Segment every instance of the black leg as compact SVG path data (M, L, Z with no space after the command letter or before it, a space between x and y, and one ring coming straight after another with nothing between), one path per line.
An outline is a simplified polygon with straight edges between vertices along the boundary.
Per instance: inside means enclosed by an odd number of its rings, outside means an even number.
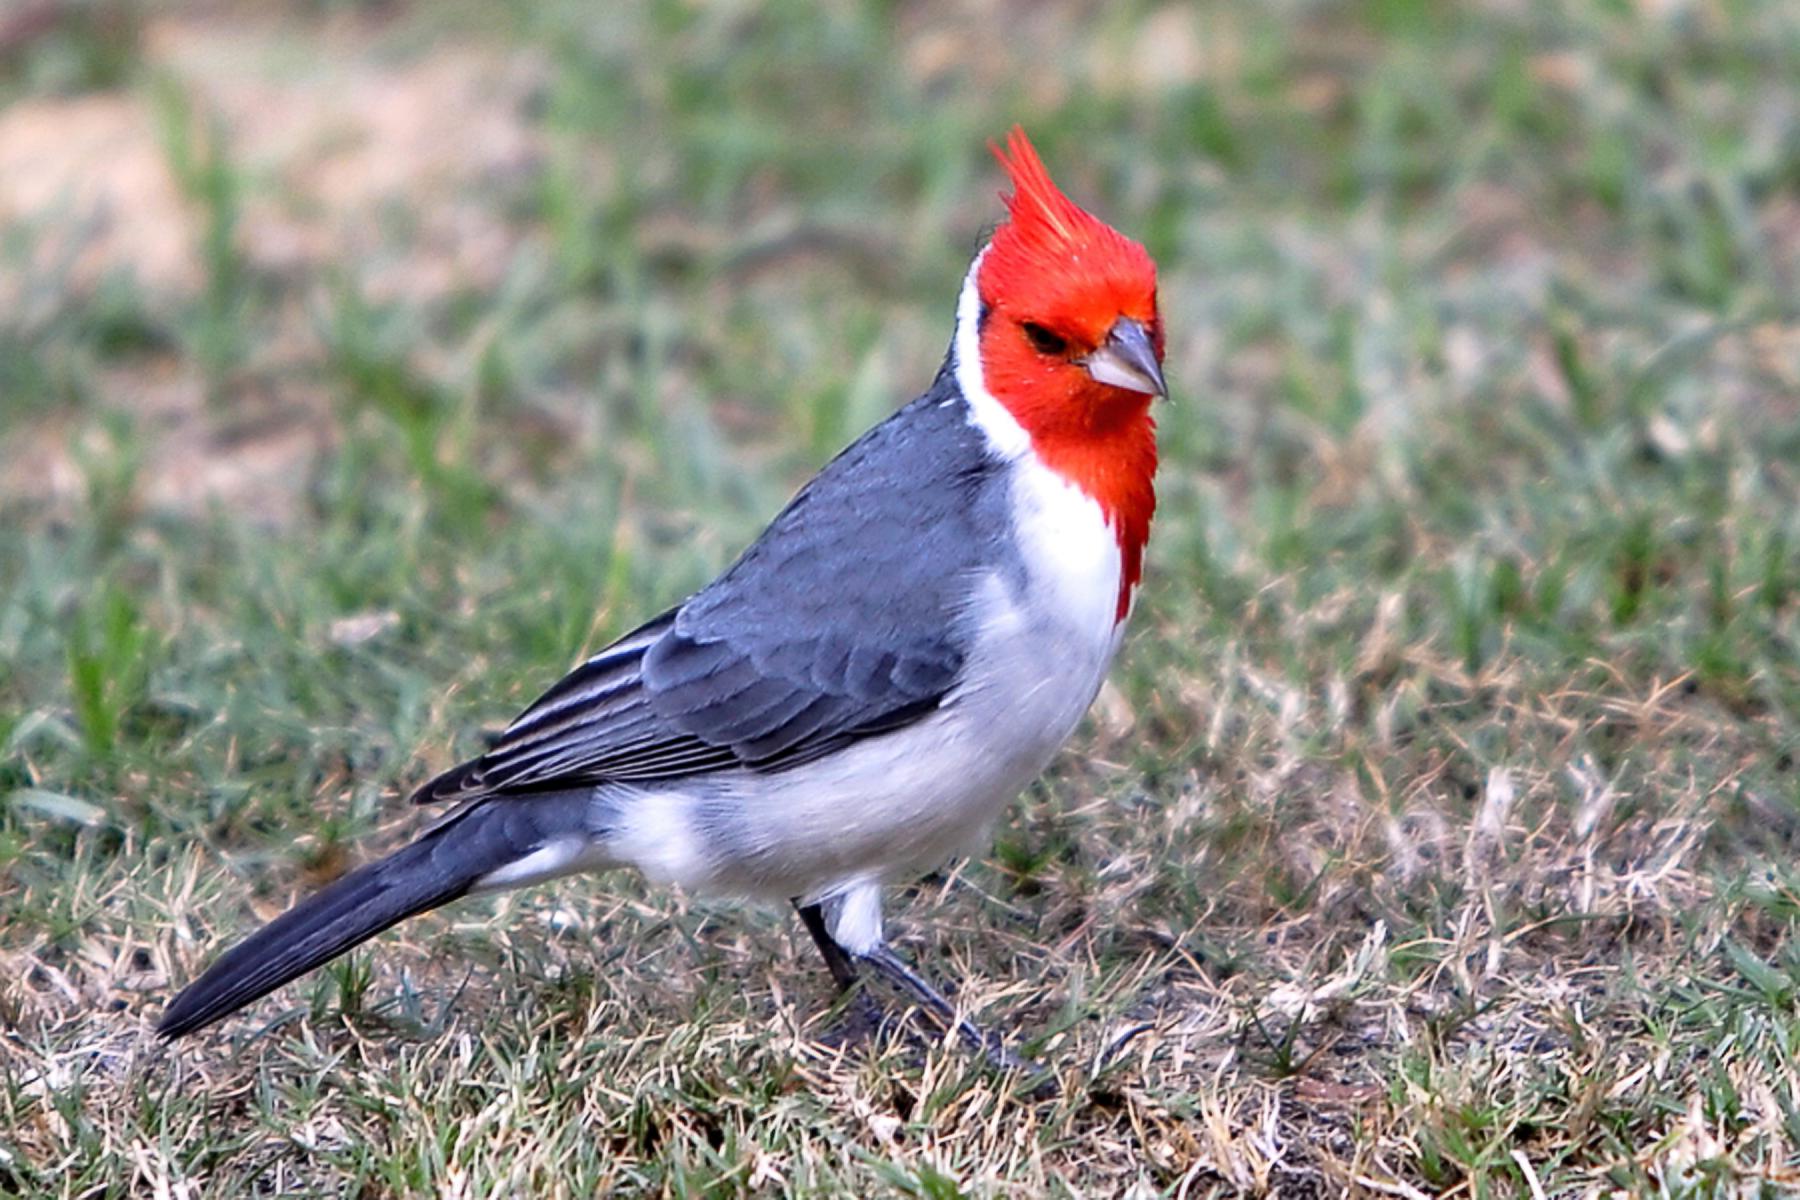
M804 925L816 944L842 994L849 998L848 1008L839 1023L821 1039L828 1045L845 1046L860 1044L876 1036L885 1023L878 1005L867 989L860 986L861 981L853 960L831 937L818 904L804 905L795 900L795 907Z
M820 905L816 903L805 906L796 900L794 905L804 925L814 941L841 991L849 991L858 981L858 975L853 961L835 941L827 930Z

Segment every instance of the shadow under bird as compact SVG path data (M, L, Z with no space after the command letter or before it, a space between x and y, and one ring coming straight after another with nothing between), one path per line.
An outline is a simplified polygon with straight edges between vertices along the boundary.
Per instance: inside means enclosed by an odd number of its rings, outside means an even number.
M997 153L1011 180L1006 217L974 259L960 290L950 350L929 389L824 466L725 573L682 603L592 656L522 713L487 752L424 784L414 802L452 806L440 820L395 854L352 871L232 947L169 1005L157 1030L172 1039L212 1023L404 919L464 896L527 885L574 872L629 866L698 892L793 903L840 988L852 989L865 968L886 979L997 1064L1022 1065L893 952L884 941L880 889L981 849L1001 809L1046 766L1096 696L1130 614L1155 501L1154 398L1166 394L1155 266L1143 247L1079 208L1057 188L1021 129Z

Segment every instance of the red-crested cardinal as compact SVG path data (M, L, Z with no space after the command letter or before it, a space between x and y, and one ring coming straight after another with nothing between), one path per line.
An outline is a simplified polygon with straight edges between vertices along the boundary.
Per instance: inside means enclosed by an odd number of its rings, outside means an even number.
M168 1006L158 1031L171 1039L212 1023L403 919L461 897L626 864L698 892L793 902L840 988L852 988L860 965L879 973L996 1061L1017 1064L885 945L879 891L982 846L1002 807L1045 767L1098 693L1132 607L1153 509L1157 449L1150 403L1166 393L1155 268L1145 249L1078 207L1058 189L1020 128L997 154L1013 183L1005 220L974 259L962 286L950 349L930 388L830 462L716 581L587 660L524 711L486 753L427 782L412 799L456 806L407 846L328 885L227 952Z

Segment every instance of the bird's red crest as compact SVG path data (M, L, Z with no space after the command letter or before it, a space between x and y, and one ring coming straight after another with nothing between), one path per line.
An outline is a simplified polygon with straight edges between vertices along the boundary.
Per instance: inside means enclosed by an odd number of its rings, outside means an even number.
M1143 548L1154 506L1155 439L1148 394L1098 380L1081 364L1105 343L1123 317L1146 331L1160 363L1163 346L1154 263L1144 248L1079 207L1057 187L1021 127L1013 127L1004 150L992 147L1013 184L1012 194L1003 196L1010 217L997 228L976 277L984 321L980 339L983 382L1027 432L1040 459L1096 499L1118 535L1122 558L1120 616L1128 609L1131 590L1140 579Z
M1021 127L1015 126L1008 136L1006 149L991 147L1008 174L1015 190L1002 196L1011 218L998 227L984 261L979 282L983 301L989 305L1030 303L1044 316L1071 322L1070 334L1082 332L1101 338L1112 320L1122 313L1148 323L1156 318L1156 268L1144 247L1083 210L1058 188Z

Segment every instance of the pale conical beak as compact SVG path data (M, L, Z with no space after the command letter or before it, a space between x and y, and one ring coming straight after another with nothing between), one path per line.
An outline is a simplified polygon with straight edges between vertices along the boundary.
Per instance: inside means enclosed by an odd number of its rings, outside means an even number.
M1112 327L1104 344L1080 361L1094 380L1114 386L1155 396L1168 397L1167 388L1151 337L1143 325L1134 319L1121 317Z

